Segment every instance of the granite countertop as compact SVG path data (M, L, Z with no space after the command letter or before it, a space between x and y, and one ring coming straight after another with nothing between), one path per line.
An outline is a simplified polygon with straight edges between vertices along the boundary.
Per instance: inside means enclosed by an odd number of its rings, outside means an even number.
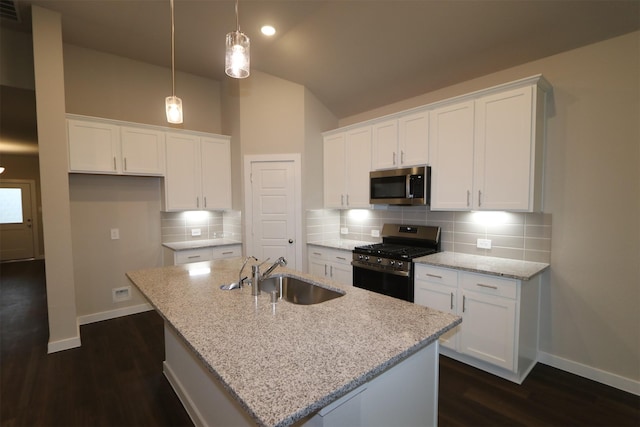
M330 248L352 251L357 246L369 245L373 243L369 241L365 241L342 239L335 239L333 240L327 240L316 242L309 242L306 244L311 245L320 246Z
M225 238L217 238L215 239L207 239L187 241L175 242L162 243L162 246L164 246L175 251L187 250L192 249L233 245L242 244L242 242L237 241Z
M414 259L414 263L452 268L472 272L493 275L521 280L528 280L547 269L550 264L493 257L451 252L442 252Z
M136 271L126 274L165 320L185 341L209 370L261 426L287 426L322 408L433 342L443 333L461 323L460 317L282 267L275 271L310 280L323 286L344 291L344 296L315 305L295 305L282 300L272 305L269 294L251 297L251 288L246 286L242 290L222 291L218 286L237 280L241 257ZM211 273L189 277L189 269L200 269L211 267Z

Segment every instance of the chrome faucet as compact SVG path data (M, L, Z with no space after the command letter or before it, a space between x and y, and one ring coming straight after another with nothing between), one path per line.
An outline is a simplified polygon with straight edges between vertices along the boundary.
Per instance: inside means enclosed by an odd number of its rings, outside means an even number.
M279 266L286 266L287 262L285 258L284 257L280 257L260 276L260 280L264 280L265 279Z
M263 273L261 275L259 270L262 265L270 259L268 258L260 264L256 264L252 265L252 295L255 296L260 295L260 281L265 279L279 266L286 266L287 262L284 257L280 257Z
M248 278L246 277L242 278L243 271L248 261L251 259L257 260L258 259L253 256L249 256L244 259L244 260L241 268L239 272L238 283L238 288L242 289L242 283Z

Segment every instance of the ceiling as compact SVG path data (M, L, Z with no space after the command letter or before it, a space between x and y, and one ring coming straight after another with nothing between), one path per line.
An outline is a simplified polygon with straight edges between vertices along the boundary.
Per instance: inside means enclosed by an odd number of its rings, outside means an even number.
M306 86L339 118L346 117L503 69L640 29L640 1L635 0L334 0L239 0L240 27L251 39L251 68ZM2 25L28 31L30 3L61 13L64 42L102 51L166 67L170 67L170 0L14 0L23 24L2 20ZM235 29L234 2L230 0L175 0L176 69L216 80L227 79L223 71L225 34ZM276 26L277 32L273 38L263 37L258 28L266 23ZM179 97L179 79L175 89Z

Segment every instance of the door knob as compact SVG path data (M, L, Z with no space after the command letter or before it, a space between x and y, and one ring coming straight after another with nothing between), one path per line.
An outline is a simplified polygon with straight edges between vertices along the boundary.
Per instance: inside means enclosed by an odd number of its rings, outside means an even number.
M289 239L288 242L290 244L291 244L295 241L293 239Z

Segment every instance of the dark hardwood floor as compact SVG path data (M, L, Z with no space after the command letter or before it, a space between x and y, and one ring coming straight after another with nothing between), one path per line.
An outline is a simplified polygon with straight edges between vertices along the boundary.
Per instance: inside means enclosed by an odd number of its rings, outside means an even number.
M82 347L47 355L48 327L44 267L43 261L0 264L0 426L172 426L193 425L162 372L164 345L162 320L154 311L81 326ZM441 356L439 404L439 426L640 426L640 397L540 364L536 366L525 382L520 386Z

